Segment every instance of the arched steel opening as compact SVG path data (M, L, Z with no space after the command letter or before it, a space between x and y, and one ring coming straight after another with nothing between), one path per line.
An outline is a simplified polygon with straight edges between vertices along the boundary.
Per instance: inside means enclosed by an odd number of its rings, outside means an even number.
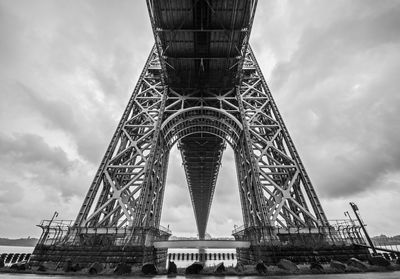
M182 110L172 115L166 119L161 127L161 133L167 147L170 148L179 140L189 135L200 133L205 133L212 134L221 138L231 145L233 149L236 147L240 139L243 129L242 125L238 120L228 113L211 107L193 107L193 108Z
M221 163L222 155L227 143L235 150L240 142L243 132L243 128L241 123L237 119L227 112L210 107L192 107L175 113L169 116L163 123L160 130L160 137L164 146L169 150L178 142L178 147L181 152L182 158L195 215L196 222L200 239L204 239L210 210L219 169Z

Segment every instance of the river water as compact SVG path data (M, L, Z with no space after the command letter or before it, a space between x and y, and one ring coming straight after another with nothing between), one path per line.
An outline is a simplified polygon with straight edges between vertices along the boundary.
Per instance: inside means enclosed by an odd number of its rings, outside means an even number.
M32 253L34 249L34 247L24 246L6 246L0 245L0 254L7 253Z

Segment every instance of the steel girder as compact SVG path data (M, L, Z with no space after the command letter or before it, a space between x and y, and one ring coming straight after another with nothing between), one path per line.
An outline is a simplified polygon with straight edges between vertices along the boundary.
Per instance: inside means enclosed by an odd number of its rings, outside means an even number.
M225 142L231 145L235 153L238 181L243 217L245 227L269 226L296 227L312 227L328 223L313 187L296 150L257 63L250 48L246 53L241 73L241 83L235 88L168 88L162 81L162 71L156 48L153 48L142 74L93 181L85 198L74 225L81 227L122 227L141 228L152 227L159 228L168 162L169 150L175 143L179 141L200 235L204 234L219 166ZM190 138L197 139L205 134L212 141L219 139L213 153L208 155L212 166L201 170L194 159L196 147L190 144ZM207 183L200 183L198 178L206 174Z

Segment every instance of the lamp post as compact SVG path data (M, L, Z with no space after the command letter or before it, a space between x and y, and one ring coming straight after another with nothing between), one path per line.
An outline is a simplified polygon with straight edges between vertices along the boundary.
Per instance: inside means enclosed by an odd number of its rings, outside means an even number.
M56 211L55 211L50 221L48 226L50 227L50 226L54 219L58 216L58 212Z
M359 214L359 210L356 204L352 202L350 202L350 206L351 206L356 216L365 235L370 246L373 251L373 254L376 255L377 253L377 252L367 232L364 224L361 220L361 218Z

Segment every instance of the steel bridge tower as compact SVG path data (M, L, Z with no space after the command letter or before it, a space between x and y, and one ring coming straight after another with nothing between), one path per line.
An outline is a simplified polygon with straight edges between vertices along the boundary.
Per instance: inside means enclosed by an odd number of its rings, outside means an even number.
M179 0L147 0L148 9L156 43L151 51L142 73L129 101L76 218L63 239L63 245L78 247L89 245L136 247L152 247L153 241L168 238L170 232L160 229L160 222L170 148L178 144L182 157L200 239L204 238L215 186L223 152L228 143L234 152L244 226L233 234L238 239L250 241L254 247L282 241L296 229L297 233L305 231L321 234L321 228L328 228L329 224L321 204L264 78L249 43L249 38L257 4L256 0L193 1ZM157 260L159 256L153 250L145 251L132 248L136 254L141 253L144 262L150 257ZM254 250L241 253L243 257L253 258L262 252ZM47 230L51 224L42 224Z
M76 219L75 226L93 228L116 227L159 228L168 162L169 149L177 142L181 152L200 238L204 238L209 213L222 155L226 144L231 145L235 154L241 203L245 228L278 225L282 227L313 227L327 223L327 219L267 85L248 42L257 1L148 1L150 16L156 41L134 91Z

